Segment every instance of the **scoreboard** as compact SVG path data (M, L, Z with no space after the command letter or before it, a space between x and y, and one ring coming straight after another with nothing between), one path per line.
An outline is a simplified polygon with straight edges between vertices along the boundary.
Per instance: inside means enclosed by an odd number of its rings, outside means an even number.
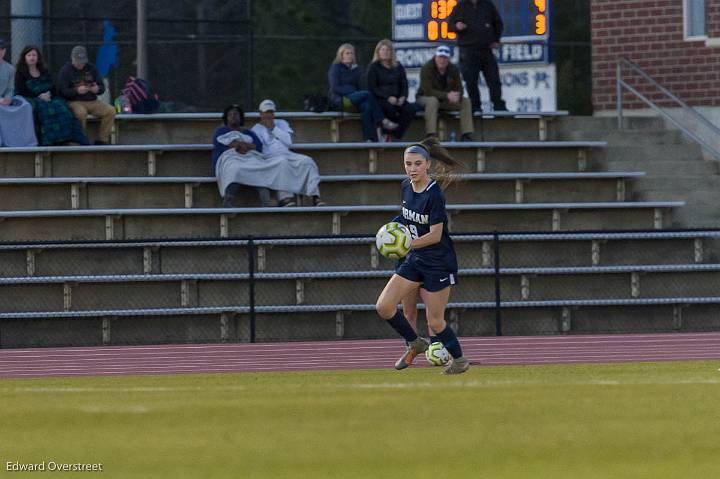
M554 111L556 107L556 70L550 55L551 29L551 0L492 0L500 15L504 25L500 48L494 50L500 69L504 100L511 111L522 112ZM456 34L449 31L448 19L459 0L393 0L392 8L393 22L393 38L397 57L407 71L411 102L419 84L419 72L423 64L432 58L439 42L451 48L453 64L459 62L458 50L455 46ZM484 111L490 111L487 88L481 74L480 85Z
M457 4L458 0L393 0L393 36L395 41L453 41L456 37L455 33L449 31L447 19ZM504 22L503 42L532 41L547 41L550 34L550 27L549 16L551 0L493 0Z

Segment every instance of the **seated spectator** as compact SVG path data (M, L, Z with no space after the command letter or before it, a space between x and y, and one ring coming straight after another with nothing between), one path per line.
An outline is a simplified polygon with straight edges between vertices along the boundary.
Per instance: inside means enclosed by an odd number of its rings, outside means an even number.
M295 180L292 188L287 188L287 191L278 191L281 207L292 201L292 193L301 193L312 197L313 206L326 206L320 198L319 187L320 177L318 168L315 162L311 157L294 152L289 149L293 142L292 136L294 132L286 120L275 119L276 106L272 100L266 99L261 102L259 106L261 121L250 129L262 140L264 154L284 157L290 166Z
M355 50L352 45L346 43L339 46L334 62L329 69L330 99L331 105L335 108L343 109L345 98L360 111L362 118L363 137L365 141L378 141L378 131L379 127L391 132L399 126L385 117L375 98L369 91L360 89L361 70L355 62Z
M459 68L450 62L450 48L442 44L436 50L436 54L421 68L420 83L417 94L417 102L425 107L425 136L437 136L437 119L439 110L460 111L461 141L473 141L472 134L474 130L470 99L463 97L463 87Z
M415 114L415 107L407 102L408 90L408 82L404 67L397 61L392 42L387 39L383 39L376 46L372 63L369 68L367 78L369 91L374 95L384 114L390 120L399 124L398 128L391 131L390 136L396 139L400 139L412 121Z
M233 164L228 160L223 168L225 179L221 182L217 167L218 161L223 153L229 150L233 150L238 154L233 156L233 160L239 160L253 150L258 153L262 153L262 143L252 131L242 128L244 121L244 112L238 105L230 105L223 110L223 125L217 128L213 135L212 165L213 173L218 179L218 183L223 201L223 207L234 207L235 199L243 184L249 184L243 181L240 165ZM271 199L270 190L264 186L257 186L261 206L267 207L271 205ZM227 138L227 133L238 132L244 135L229 142L220 142L219 138ZM248 165L253 159L248 157Z
M17 147L37 146L37 142L33 119L32 106L20 96L14 96L14 84L15 70L12 65L4 60L7 48L6 42L0 38L0 146Z
M244 122L244 113L236 104L226 108L223 117L225 126L218 128L214 135L213 165L221 195L224 197L224 206L232 206L227 199L235 194L240 185L268 188L273 190L315 196L319 194L317 187L319 180L314 162L291 162L283 154L266 154L263 150L263 144L252 130L241 129ZM295 206L294 201L290 200L281 203L282 206ZM318 196L316 205L321 206Z
M72 143L87 145L89 142L83 131L80 123L62 98L58 97L49 72L44 66L40 49L36 46L26 46L22 51L17 62L15 77L15 85L16 93L26 98L34 110L40 142L42 146Z
M60 71L58 79L58 91L69 103L70 108L81 123L84 131L86 132L86 121L88 113L100 118L100 129L98 138L93 142L97 145L108 144L115 117L115 107L98 100L98 96L103 94L105 90L104 82L94 65L89 63L86 49L82 46L75 46L71 52L71 61L65 64Z

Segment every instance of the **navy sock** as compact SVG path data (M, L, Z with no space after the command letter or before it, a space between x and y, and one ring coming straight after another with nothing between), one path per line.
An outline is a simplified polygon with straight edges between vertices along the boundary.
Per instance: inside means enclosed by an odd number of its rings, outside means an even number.
M437 334L438 339L440 340L453 358L458 358L462 357L462 350L459 342L455 333L448 323L445 329Z
M429 337L431 343L439 342L440 341L437 335L431 335L430 338Z
M415 331L410 324L405 318L401 311L397 311L395 315L392 319L387 321L390 326L397 332L408 342L412 342L418 337Z

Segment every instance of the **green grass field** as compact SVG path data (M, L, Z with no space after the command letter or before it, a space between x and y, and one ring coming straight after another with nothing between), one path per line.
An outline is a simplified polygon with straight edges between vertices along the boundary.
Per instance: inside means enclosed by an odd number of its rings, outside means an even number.
M0 455L2 476L12 477L195 478L610 478L720 478L720 364L713 362L662 363L504 367L475 367L462 377L443 377L438 369L384 370L256 374L230 374L16 380L0 380ZM103 472L6 473L7 462L103 463Z

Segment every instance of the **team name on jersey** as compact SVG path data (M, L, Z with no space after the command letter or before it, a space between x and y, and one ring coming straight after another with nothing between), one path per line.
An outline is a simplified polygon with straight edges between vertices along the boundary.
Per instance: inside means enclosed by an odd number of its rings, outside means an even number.
M404 218L410 221L421 224L428 224L429 220L429 215L425 214L421 214L403 207L402 212Z

